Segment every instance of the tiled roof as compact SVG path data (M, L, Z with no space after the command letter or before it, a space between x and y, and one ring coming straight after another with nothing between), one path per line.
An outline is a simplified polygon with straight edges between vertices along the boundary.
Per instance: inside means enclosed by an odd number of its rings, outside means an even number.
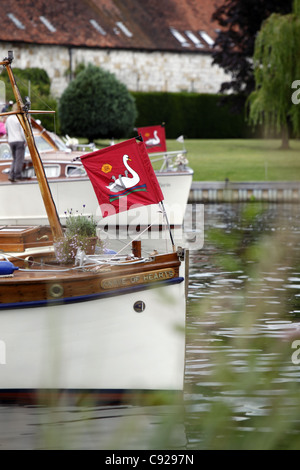
M211 17L216 8L215 4L221 4L225 0L73 0L11 0L1 3L0 30L0 41L59 45L121 49L155 50L170 51L209 51L216 35L215 30L218 25L211 23Z

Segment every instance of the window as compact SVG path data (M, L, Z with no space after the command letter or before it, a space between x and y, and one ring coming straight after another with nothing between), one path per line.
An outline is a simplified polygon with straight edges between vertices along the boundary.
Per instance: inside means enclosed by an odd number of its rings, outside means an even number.
M8 143L3 143L1 144L0 145L0 160L10 160L12 159L10 147Z
M67 165L66 168L66 176L69 177L76 177L85 176L86 174L86 172L83 166Z
M203 48L204 46L200 40L193 32L188 30L189 31L185 31L185 33L190 40L194 43L197 48Z
M125 25L121 22L116 22L117 27L128 37L132 37L133 36L132 34Z
M61 170L60 165L56 164L45 164L44 162L44 168L45 174L47 178L56 178L60 176ZM34 167L33 166L28 168L27 168L22 172L22 176L26 178L36 178Z
M50 32L56 32L56 29L50 22L46 17L42 16L40 16L40 18L41 22L45 25Z
M204 31L199 31L199 33L202 38L209 46L213 46L214 44L214 40Z
M96 20L92 19L91 18L90 22L92 25L100 34L105 35L106 35L106 33L104 29L100 26Z
M174 28L171 27L170 30L173 35L180 43L183 47L190 47L190 45L186 39L179 31Z
M39 152L46 152L50 151L54 152L54 150L52 146L42 137L40 136L35 136L35 141ZM30 153L27 146L26 145L25 156L30 155Z
M24 30L25 28L25 27L19 19L12 13L8 13L7 15L13 22L18 28Z
M44 164L44 168L47 179L49 177L59 177L61 172L61 170L60 165L50 165Z

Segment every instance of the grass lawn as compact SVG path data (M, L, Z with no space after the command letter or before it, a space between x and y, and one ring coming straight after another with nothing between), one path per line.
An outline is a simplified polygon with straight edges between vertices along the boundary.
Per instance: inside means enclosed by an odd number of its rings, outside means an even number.
M200 139L189 139L184 142L190 167L194 170L193 181L223 181L227 178L231 181L291 181L300 180L300 140L290 140L290 150L284 150L280 149L281 141L269 139L222 139L218 140ZM167 148L169 151L182 149L183 145L175 140L167 140ZM109 145L109 140L95 142L103 146Z
M194 169L194 181L218 181L228 179L232 181L283 181L300 180L300 140L294 140L290 141L290 150L280 150L281 140L243 139L205 140L186 140L185 145L190 166ZM182 144L171 140L167 142L167 150L176 150L182 148Z

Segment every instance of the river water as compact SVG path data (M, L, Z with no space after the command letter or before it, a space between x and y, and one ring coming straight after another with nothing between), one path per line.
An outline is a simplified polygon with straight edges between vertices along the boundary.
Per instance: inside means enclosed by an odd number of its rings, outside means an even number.
M300 210L297 204L211 204L204 207L204 246L189 244L190 252L189 286L187 312L185 393L183 404L168 403L142 407L128 406L82 408L61 406L56 408L0 406L0 450L43 449L125 450L154 449L194 450L199 449L300 449Z

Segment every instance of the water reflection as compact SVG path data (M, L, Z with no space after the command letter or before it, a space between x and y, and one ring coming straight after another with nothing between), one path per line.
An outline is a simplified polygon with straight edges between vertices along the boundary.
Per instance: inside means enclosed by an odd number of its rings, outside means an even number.
M300 366L292 361L293 339L300 338L299 305L300 286L299 282L300 264L299 249L300 215L298 206L261 206L249 216L244 205L213 205L206 208L205 231L213 227L212 239L207 238L202 252L192 253L189 296L189 312L186 375L186 395L187 411L186 428L189 445L195 448L229 449L234 448L298 448L300 444L300 403L298 389L300 378ZM229 260L224 257L222 251L224 246L228 246ZM225 270L230 266L238 265L238 270ZM268 438L261 438L268 431Z
M190 250L190 273L188 299L185 392L183 407L163 406L95 408L34 408L0 407L0 449L238 449L296 449L300 447L300 396L299 391L300 365L292 359L298 349L292 347L295 340L300 339L300 211L297 205L212 204L204 207L205 241L203 248Z

